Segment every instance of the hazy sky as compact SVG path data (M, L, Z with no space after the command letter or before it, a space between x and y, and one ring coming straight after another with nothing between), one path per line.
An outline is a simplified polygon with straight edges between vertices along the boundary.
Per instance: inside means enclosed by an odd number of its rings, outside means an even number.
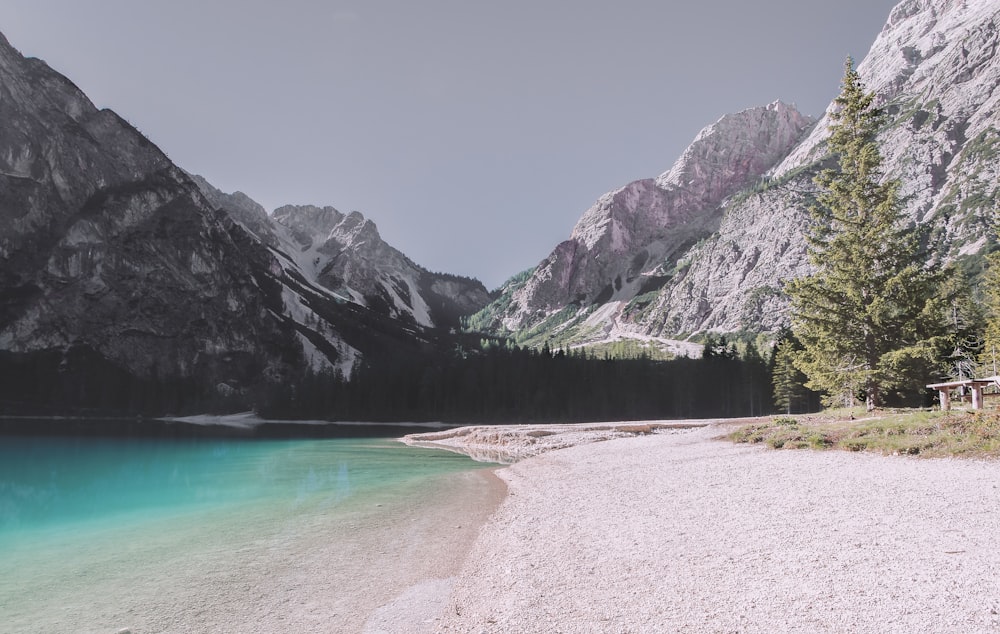
M174 0L163 2L120 0L4 0L0 5L0 31L25 55L39 57L79 85L99 107L111 107L149 137L185 170L201 174L223 191L242 190L270 210L287 203L331 205L345 212L357 209L376 222L385 239L428 269L477 276L490 288L544 258L602 193L667 170L699 130L724 114L782 99L818 116L837 93L845 56L863 59L896 0L618 0L614 1L478 0Z

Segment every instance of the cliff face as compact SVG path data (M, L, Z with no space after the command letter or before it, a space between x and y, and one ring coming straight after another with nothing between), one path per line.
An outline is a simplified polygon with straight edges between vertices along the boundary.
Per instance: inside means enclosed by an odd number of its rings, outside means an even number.
M460 316L477 311L489 302L489 296L482 284L475 280L428 272L382 240L375 223L356 211L345 215L331 207L287 206L275 210L273 217L280 242L306 276L326 288L380 313L394 318L411 321L426 327L457 327Z
M303 279L341 301L348 301L383 316L428 328L452 329L459 326L460 317L476 312L490 301L488 292L479 280L452 275L428 272L381 238L375 223L356 211L345 215L333 207L301 206L286 205L268 215L264 208L241 192L224 194L202 178L194 176L204 195L215 205L222 209L271 251L290 275Z
M418 348L431 340L425 327L455 325L459 315L476 310L488 301L485 290L477 281L428 273L383 242L373 224L356 213L344 216L330 208L285 208L273 218L243 193L226 194L180 169L130 125L109 110L98 110L76 86L39 60L24 58L0 35L0 369L6 374L30 369L57 383L61 373L72 372L82 386L92 374L196 385L225 395L252 394L253 385L296 376L305 368L349 370L369 350L386 357L386 349Z
M625 337L673 339L704 331L771 331L787 323L787 299L782 292L783 280L808 273L804 236L815 175L826 152L827 116L815 125L780 103L728 117L703 131L671 170L654 181L638 181L607 195L584 214L571 236L537 267L530 279L487 308L477 319L536 343L546 339L573 344ZM1000 9L992 0L907 0L897 6L859 69L868 89L874 90L890 118L879 138L887 177L902 179L905 211L915 222L925 224L938 258L955 259L973 256L987 247L998 199L1000 66L997 56Z
M571 305L580 309L574 320L589 314L594 305L623 305L638 296L655 290L664 283L666 273L695 243L712 235L719 227L724 199L751 185L789 151L814 122L791 107L779 102L727 116L702 131L670 170L656 178L637 181L602 197L580 220L567 241L559 245L518 290L514 291L505 310L497 314L494 325L514 332L537 327L554 313ZM588 320L588 330L617 323L617 315L606 314L597 321Z
M109 110L98 110L73 84L38 60L24 58L0 36L0 281L0 350L16 354L84 349L138 376L191 376L213 381L241 383L254 374L281 373L278 350L287 344L287 334L271 314L251 272L251 259L243 245L247 234L203 198L189 178L131 126Z
M955 261L984 252L992 238L998 200L1000 123L998 108L1000 7L988 0L908 0L897 6L858 70L869 90L874 90L889 119L879 138L886 177L901 179L904 212L927 230L935 257ZM825 116L813 130L765 179L763 190L727 201L717 234L686 256L690 266L671 280L651 304L631 314L631 325L642 332L661 334L691 333L701 331L772 330L787 322L787 299L781 291L784 280L808 273L804 243L809 199L814 190L812 179L825 153L829 119Z

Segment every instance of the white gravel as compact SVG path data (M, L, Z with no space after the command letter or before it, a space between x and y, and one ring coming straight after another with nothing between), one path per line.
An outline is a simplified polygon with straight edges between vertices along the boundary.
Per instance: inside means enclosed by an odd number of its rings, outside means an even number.
M701 420L668 421L608 422L565 424L539 424L466 426L441 431L414 433L399 439L406 444L416 446L449 450L468 455L476 460L501 464L511 464L521 460L555 450L584 444L653 433L674 433L718 423L723 419L705 419ZM739 419L746 421L759 422L770 419Z
M451 632L1000 632L1000 463L959 460L926 460L833 452L778 451L714 440L725 429L709 427L678 434L645 436L577 446L529 459L497 472L509 484L509 495L480 533L441 613L432 627L421 617L422 630Z

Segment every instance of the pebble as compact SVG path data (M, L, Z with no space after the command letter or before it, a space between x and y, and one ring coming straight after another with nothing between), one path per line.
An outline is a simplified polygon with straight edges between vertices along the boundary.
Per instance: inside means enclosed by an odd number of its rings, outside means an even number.
M1000 589L1000 549L995 548L995 536L1000 533L1000 471L993 463L889 457L833 451L773 450L715 440L726 430L713 427L669 435L653 435L578 446L527 459L498 472L511 492L481 533L455 584L450 603L464 608L443 613L433 632L772 632L837 632L994 631L1000 627L996 610ZM961 528L962 544L954 544L954 528Z

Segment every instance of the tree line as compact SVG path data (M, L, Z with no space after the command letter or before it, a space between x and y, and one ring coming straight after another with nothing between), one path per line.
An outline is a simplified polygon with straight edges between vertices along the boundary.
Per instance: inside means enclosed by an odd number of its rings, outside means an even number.
M771 379L774 355L761 355L755 345L708 335L701 358L654 359L644 354L634 358L617 358L581 350L520 347L504 340L453 339L453 347L429 346L416 351L388 347L367 356L355 366L349 378L333 370L305 370L291 380L262 383L251 390L222 394L217 388L191 378L134 377L83 346L68 353L0 357L4 380L0 386L0 415L153 416L235 412L252 409L265 418L387 422L428 421L496 423L549 422L724 417L767 414L773 410Z
M729 417L772 412L771 363L750 346L742 353L723 339L710 341L703 358L680 358L664 361L642 356L638 358L597 357L583 350L557 350L524 348L508 344L492 344L479 349L455 349L444 353L392 360L369 360L355 368L349 380L334 372L311 372L299 383L274 385L259 405L262 416L348 420L478 422L484 423L567 422L677 418Z

